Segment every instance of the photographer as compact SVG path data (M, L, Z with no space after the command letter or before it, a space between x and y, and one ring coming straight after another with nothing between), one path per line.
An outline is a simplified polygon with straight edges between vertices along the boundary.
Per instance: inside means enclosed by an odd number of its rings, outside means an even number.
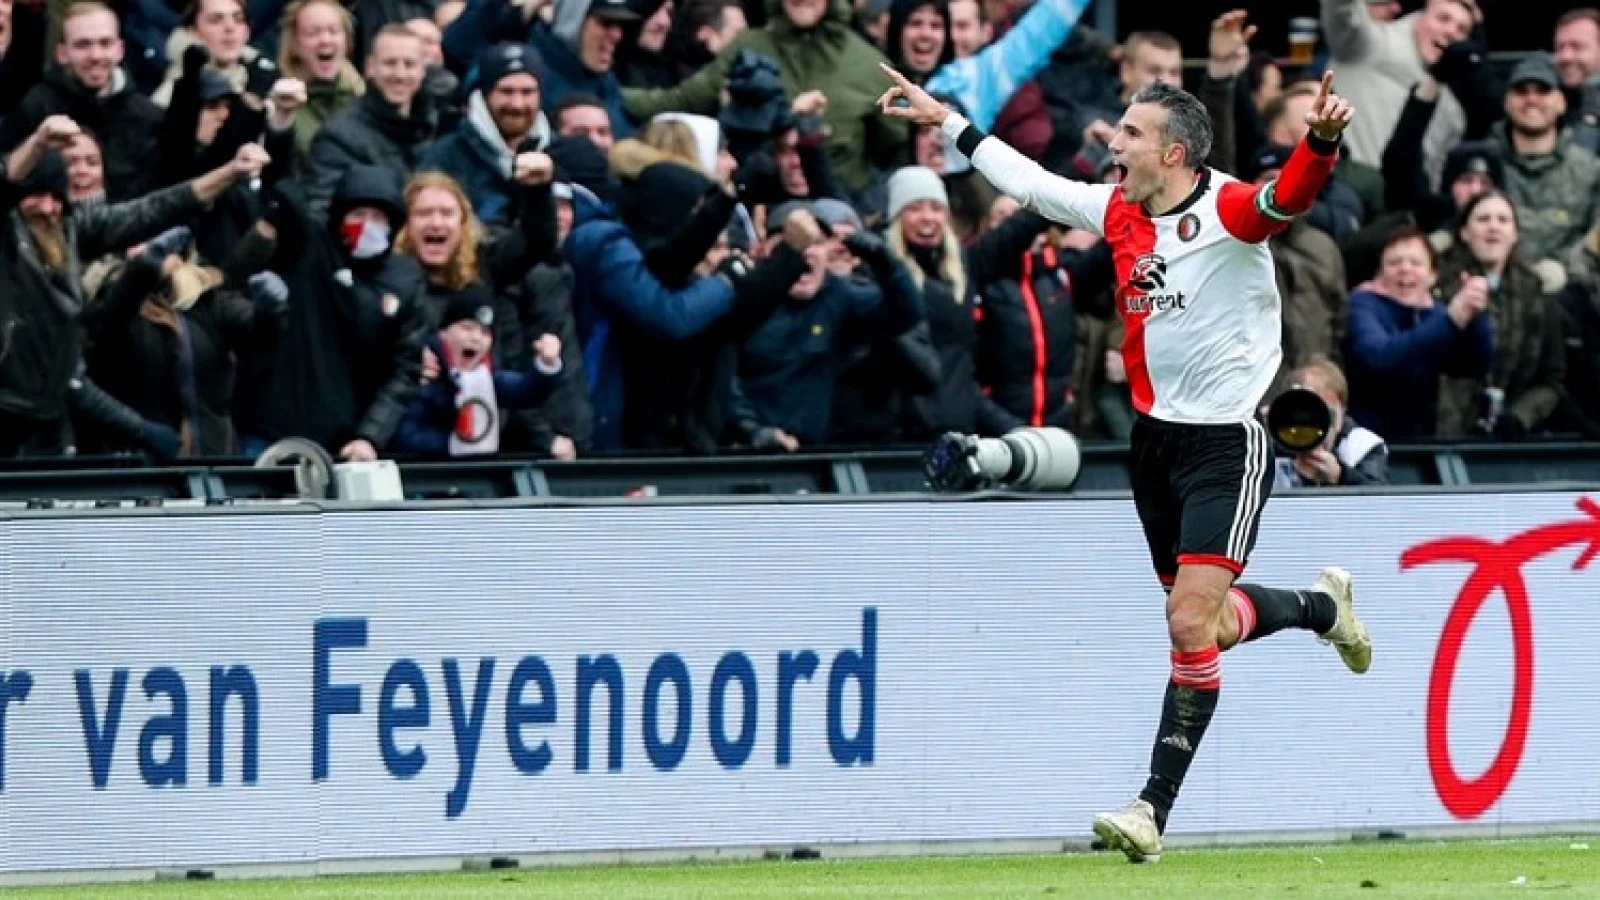
M1347 413L1348 386L1341 368L1325 357L1314 357L1292 373L1291 383L1313 393L1326 405L1330 424L1320 446L1276 460L1275 486L1279 488L1384 485L1389 483L1387 446L1379 435L1357 424Z
M916 325L924 316L921 293L904 264L893 256L882 238L867 231L853 231L851 235L814 244L806 250L807 272L792 285L772 316L741 343L738 374L750 409L746 431L753 437L760 425L775 426L793 437L801 448L825 444L832 428L832 406L840 374L853 362L852 350L856 345L893 340ZM769 222L771 242L779 242L788 217L810 207L802 203L789 203L775 209ZM860 264L844 277L829 269L830 255L844 250Z

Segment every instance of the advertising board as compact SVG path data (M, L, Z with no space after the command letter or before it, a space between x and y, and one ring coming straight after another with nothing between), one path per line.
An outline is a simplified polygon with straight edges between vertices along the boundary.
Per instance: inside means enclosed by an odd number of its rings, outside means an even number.
M0 872L214 866L433 856L927 841L1086 840L1093 812L1122 804L1142 785L1168 667L1162 599L1129 501L1065 500L1009 503L900 503L618 508L342 511L135 517L9 518L0 530ZM1282 497L1269 504L1247 581L1304 587L1326 563L1349 567L1376 646L1372 672L1354 677L1307 632L1284 633L1225 654L1221 704L1170 823L1173 835L1600 822L1600 619L1596 618L1600 509L1580 494Z

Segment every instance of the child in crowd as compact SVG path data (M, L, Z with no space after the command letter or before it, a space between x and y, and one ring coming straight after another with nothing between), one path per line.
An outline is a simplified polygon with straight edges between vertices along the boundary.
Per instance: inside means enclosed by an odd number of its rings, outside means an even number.
M495 371L491 356L493 346L494 300L485 289L475 285L462 290L448 304L437 335L429 340L424 360L422 387L412 400L397 432L393 450L403 454L458 457L498 452L502 410L538 406L562 381L561 341L553 334L544 334L532 345L537 358L527 372Z

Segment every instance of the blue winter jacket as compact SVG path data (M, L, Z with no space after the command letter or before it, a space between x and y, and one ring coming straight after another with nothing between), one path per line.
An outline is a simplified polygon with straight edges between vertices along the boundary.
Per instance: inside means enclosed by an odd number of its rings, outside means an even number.
M450 437L455 427L458 413L456 402L457 386L448 371L441 371L440 377L419 389L409 404L391 446L401 453L430 456L448 456ZM534 407L542 403L564 381L561 374L548 374L532 366L525 372L499 371L493 373L496 405L501 411ZM435 336L426 344L440 361L446 358L440 340Z
M1357 290L1349 298L1347 364L1351 415L1366 427L1392 442L1435 435L1440 375L1482 375L1491 369L1494 341L1488 314L1477 315L1465 330L1457 327L1447 314L1443 302L1425 310L1407 306L1377 292Z
M951 61L935 72L924 86L930 93L955 98L971 123L982 130L989 130L1015 92L1045 68L1054 52L1067 40L1088 5L1088 0L1038 0L1001 38L971 57Z
M734 292L731 282L718 276L696 279L680 291L668 290L648 269L641 249L608 206L583 191L574 191L574 224L564 248L575 277L572 308L583 353L588 389L595 416L594 449L601 451L620 450L624 395L624 364L620 346L622 332L669 341L682 341L703 332L732 309Z

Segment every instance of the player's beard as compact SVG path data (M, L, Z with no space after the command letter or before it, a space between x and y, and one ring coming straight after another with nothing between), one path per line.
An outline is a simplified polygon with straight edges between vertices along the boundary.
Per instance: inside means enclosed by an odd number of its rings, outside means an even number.
M42 264L52 274L61 275L66 273L68 265L68 247L66 233L61 217L30 217L25 218L25 223Z

